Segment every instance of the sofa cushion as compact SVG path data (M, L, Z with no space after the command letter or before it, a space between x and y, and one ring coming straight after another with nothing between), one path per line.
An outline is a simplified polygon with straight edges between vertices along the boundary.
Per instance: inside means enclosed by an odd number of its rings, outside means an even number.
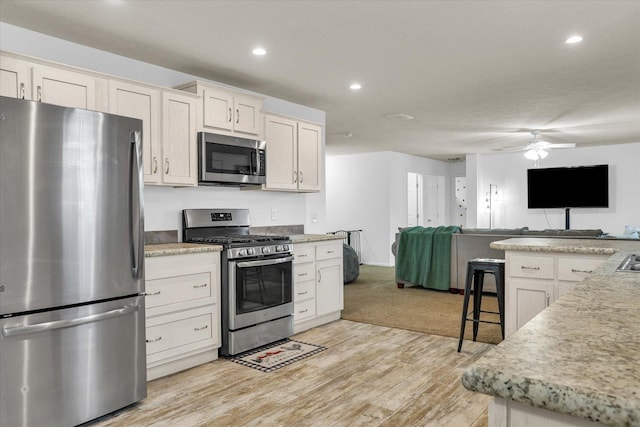
M576 230L554 229L546 229L544 230L527 230L523 231L523 235L533 236L558 237L596 237L602 235L603 233L601 229L585 229L581 230L577 229Z
M523 231L528 230L528 227L523 227L519 228L511 228L507 229L491 228L461 228L460 231L461 234L467 234L500 235L519 235L523 234Z

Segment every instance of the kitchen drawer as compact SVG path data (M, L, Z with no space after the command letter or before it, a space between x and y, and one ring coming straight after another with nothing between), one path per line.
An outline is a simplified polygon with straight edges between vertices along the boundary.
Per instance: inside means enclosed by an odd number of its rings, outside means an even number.
M509 258L508 263L509 275L513 277L535 278L544 279L554 279L554 257L544 257L526 256L514 255Z
M317 261L342 257L342 241L338 241L328 244L322 244L316 246L316 251L315 256Z
M197 274L183 275L151 280L146 280L146 307L151 308L176 303L196 300L204 298L209 298L216 295L212 295L211 275L207 272Z
M189 312L182 312L182 319L175 319L175 315L158 316L153 323L159 323L146 328L146 352L147 356L157 353L199 342L200 341L210 341L213 337L213 313L209 312L193 315Z
M301 245L293 245L294 264L298 264L308 262L313 262L315 259L315 246L312 244L303 244Z
M310 280L315 282L315 272L314 263L305 263L301 264L294 265L293 272L293 279L294 283Z
M578 282L581 281L587 277L606 260L606 257L598 258L568 258L558 257L558 280L565 281L574 281Z
M315 298L315 282L312 278L312 280L308 280L303 282L294 282L294 302L302 301L311 298Z
M294 321L297 322L305 319L310 318L315 316L316 310L315 304L316 302L314 298L309 300L305 300L300 302L294 302Z

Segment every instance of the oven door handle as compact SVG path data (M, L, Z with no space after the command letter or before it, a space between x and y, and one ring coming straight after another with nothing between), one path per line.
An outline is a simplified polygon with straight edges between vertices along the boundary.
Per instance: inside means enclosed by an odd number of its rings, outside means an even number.
M283 263L290 262L294 260L294 256L287 256L287 257L271 259L241 262L239 262L236 264L238 268L244 268L271 265Z

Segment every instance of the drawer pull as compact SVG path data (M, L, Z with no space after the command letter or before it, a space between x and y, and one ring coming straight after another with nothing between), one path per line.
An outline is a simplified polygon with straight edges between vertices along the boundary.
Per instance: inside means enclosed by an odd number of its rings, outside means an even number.
M307 291L303 291L305 292L298 292L297 295L305 295L309 292Z
M198 331L208 329L208 325L205 325L200 327L196 327L195 326L194 331Z
M308 309L303 309L305 310L301 310L297 313L302 314L308 312Z
M540 270L540 267L539 266L535 267L525 266L521 266L521 269L526 270Z
M161 340L162 338L161 336L153 339L147 339L146 342L148 343L157 342Z
M198 285L193 285L194 290L195 289L199 288L203 288L207 287L208 284L206 283Z
M146 296L150 296L157 295L161 294L161 291L160 290L153 292L149 292L145 293Z
M571 272L576 273L585 273L590 274L594 271L592 270L584 270L571 268Z
M329 250L328 249L327 254L331 254L335 252L333 250Z
M298 274L299 277L302 277L307 276L308 273L305 272L305 273Z
M296 255L301 258L303 257L307 257L307 254L298 254L300 255Z

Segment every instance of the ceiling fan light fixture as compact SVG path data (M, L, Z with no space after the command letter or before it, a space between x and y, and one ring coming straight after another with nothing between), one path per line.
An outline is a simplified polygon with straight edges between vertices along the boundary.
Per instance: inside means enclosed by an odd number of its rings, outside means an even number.
M524 154L525 157L530 160L538 160L538 154L536 150L534 149L528 149Z
M539 149L538 148L537 153L540 159L543 159L547 157L548 153L548 152L543 149Z

